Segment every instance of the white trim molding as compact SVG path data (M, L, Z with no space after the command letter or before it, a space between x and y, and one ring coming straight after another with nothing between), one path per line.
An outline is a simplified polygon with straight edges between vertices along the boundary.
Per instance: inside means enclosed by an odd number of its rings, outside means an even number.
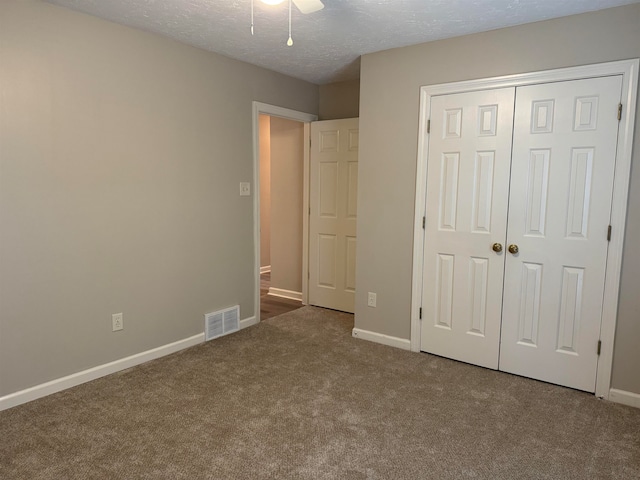
M608 251L600 337L602 348L597 367L595 395L608 400L612 394L621 399L620 391L610 390L619 292L627 209L638 84L639 58L606 63L566 68L421 87L420 94L419 127L414 220L414 237L411 318L411 351L420 351L421 331L420 309L423 305L423 259L424 231L421 224L426 213L426 183L429 140L427 127L433 96L528 85L618 75L622 76L621 100L623 107L619 128L611 215L612 235Z
M20 405L88 382L174 353L201 344L205 342L205 334L201 333L187 338L101 365L38 385L4 396L0 398L0 411ZM258 323L257 316L252 316L240 321L240 330L249 327Z
M274 287L269 287L268 294L270 295L293 300L302 301L302 296L303 298L302 292L291 291L289 290L276 288Z
M248 318L241 320L239 326L240 330L244 329L257 324L259 323L258 320L257 316L253 316Z
M638 394L622 390L612 388L609 392L609 401L633 407L640 408L640 394Z
M317 115L254 101L252 105L253 111L253 182L254 186L253 199L253 223L255 276L254 281L254 309L256 322L260 322L260 199L260 172L259 139L259 114L279 117L304 123L304 144L309 146L310 136L309 122L317 121ZM308 220L304 212L308 210L309 199L308 176L309 149L304 147L303 198L303 248L302 271L302 297L306 303L307 292L308 252L307 246L308 242Z
M406 350L410 350L410 342L408 339L404 339L361 329L353 328L352 333L353 337L401 349Z
M267 265L269 266L261 266L260 269L260 274L269 273L271 272L271 265Z
M309 227L310 205L310 166L311 144L311 122L304 123L304 146L303 169L303 198L302 221L303 228L302 263L302 296L301 300L304 305L308 305L309 287Z
M50 395L61 391L150 361L179 351L203 343L205 339L204 332L191 337L149 350L60 378L7 395L0 398L0 411Z

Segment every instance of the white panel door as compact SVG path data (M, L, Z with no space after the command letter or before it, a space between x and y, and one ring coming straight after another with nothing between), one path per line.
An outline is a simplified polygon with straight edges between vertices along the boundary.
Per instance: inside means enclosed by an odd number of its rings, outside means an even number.
M493 251L493 243L502 245L506 236L510 162L515 88L500 89L432 97L431 105L431 129L428 152L423 287L423 318L421 332L421 350L494 369L498 367L504 257L504 252Z
M354 313L355 293L356 218L357 206L358 146L359 137L358 118L312 122L311 127L309 252L309 304Z
M621 94L622 76L610 77L518 87L516 94L507 244L517 246L518 253L506 253L502 331L500 353L500 370L592 392L596 389L597 347L600 331L608 241L607 236L611 206L618 129L617 110Z

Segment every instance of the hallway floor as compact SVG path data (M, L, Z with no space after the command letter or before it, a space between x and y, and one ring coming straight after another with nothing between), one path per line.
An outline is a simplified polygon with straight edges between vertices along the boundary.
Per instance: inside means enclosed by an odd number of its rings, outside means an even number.
M262 321L272 317L295 310L302 307L302 303L299 301L267 294L270 286L270 273L261 273L260 300L260 317Z

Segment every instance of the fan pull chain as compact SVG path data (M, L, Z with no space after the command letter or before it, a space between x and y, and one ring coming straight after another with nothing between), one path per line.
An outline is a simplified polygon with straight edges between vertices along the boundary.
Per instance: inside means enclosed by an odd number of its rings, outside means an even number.
M289 0L289 37L287 41L287 46L292 46L293 44L293 42L291 32L292 28L291 27L292 5L292 0Z
M251 24L250 28L251 32L251 35L254 35L254 0L251 0Z

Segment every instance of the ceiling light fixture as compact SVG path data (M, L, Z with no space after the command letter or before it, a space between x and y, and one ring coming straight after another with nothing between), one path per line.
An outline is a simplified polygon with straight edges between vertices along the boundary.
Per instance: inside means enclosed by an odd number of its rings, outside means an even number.
M293 46L292 31L292 4L295 3L300 12L304 14L311 13L323 9L324 5L321 0L288 0L289 4L288 26L289 36L286 44L289 46ZM254 0L251 0L251 23L250 27L251 35L254 35ZM284 2L286 0L260 0L267 5L278 5Z

